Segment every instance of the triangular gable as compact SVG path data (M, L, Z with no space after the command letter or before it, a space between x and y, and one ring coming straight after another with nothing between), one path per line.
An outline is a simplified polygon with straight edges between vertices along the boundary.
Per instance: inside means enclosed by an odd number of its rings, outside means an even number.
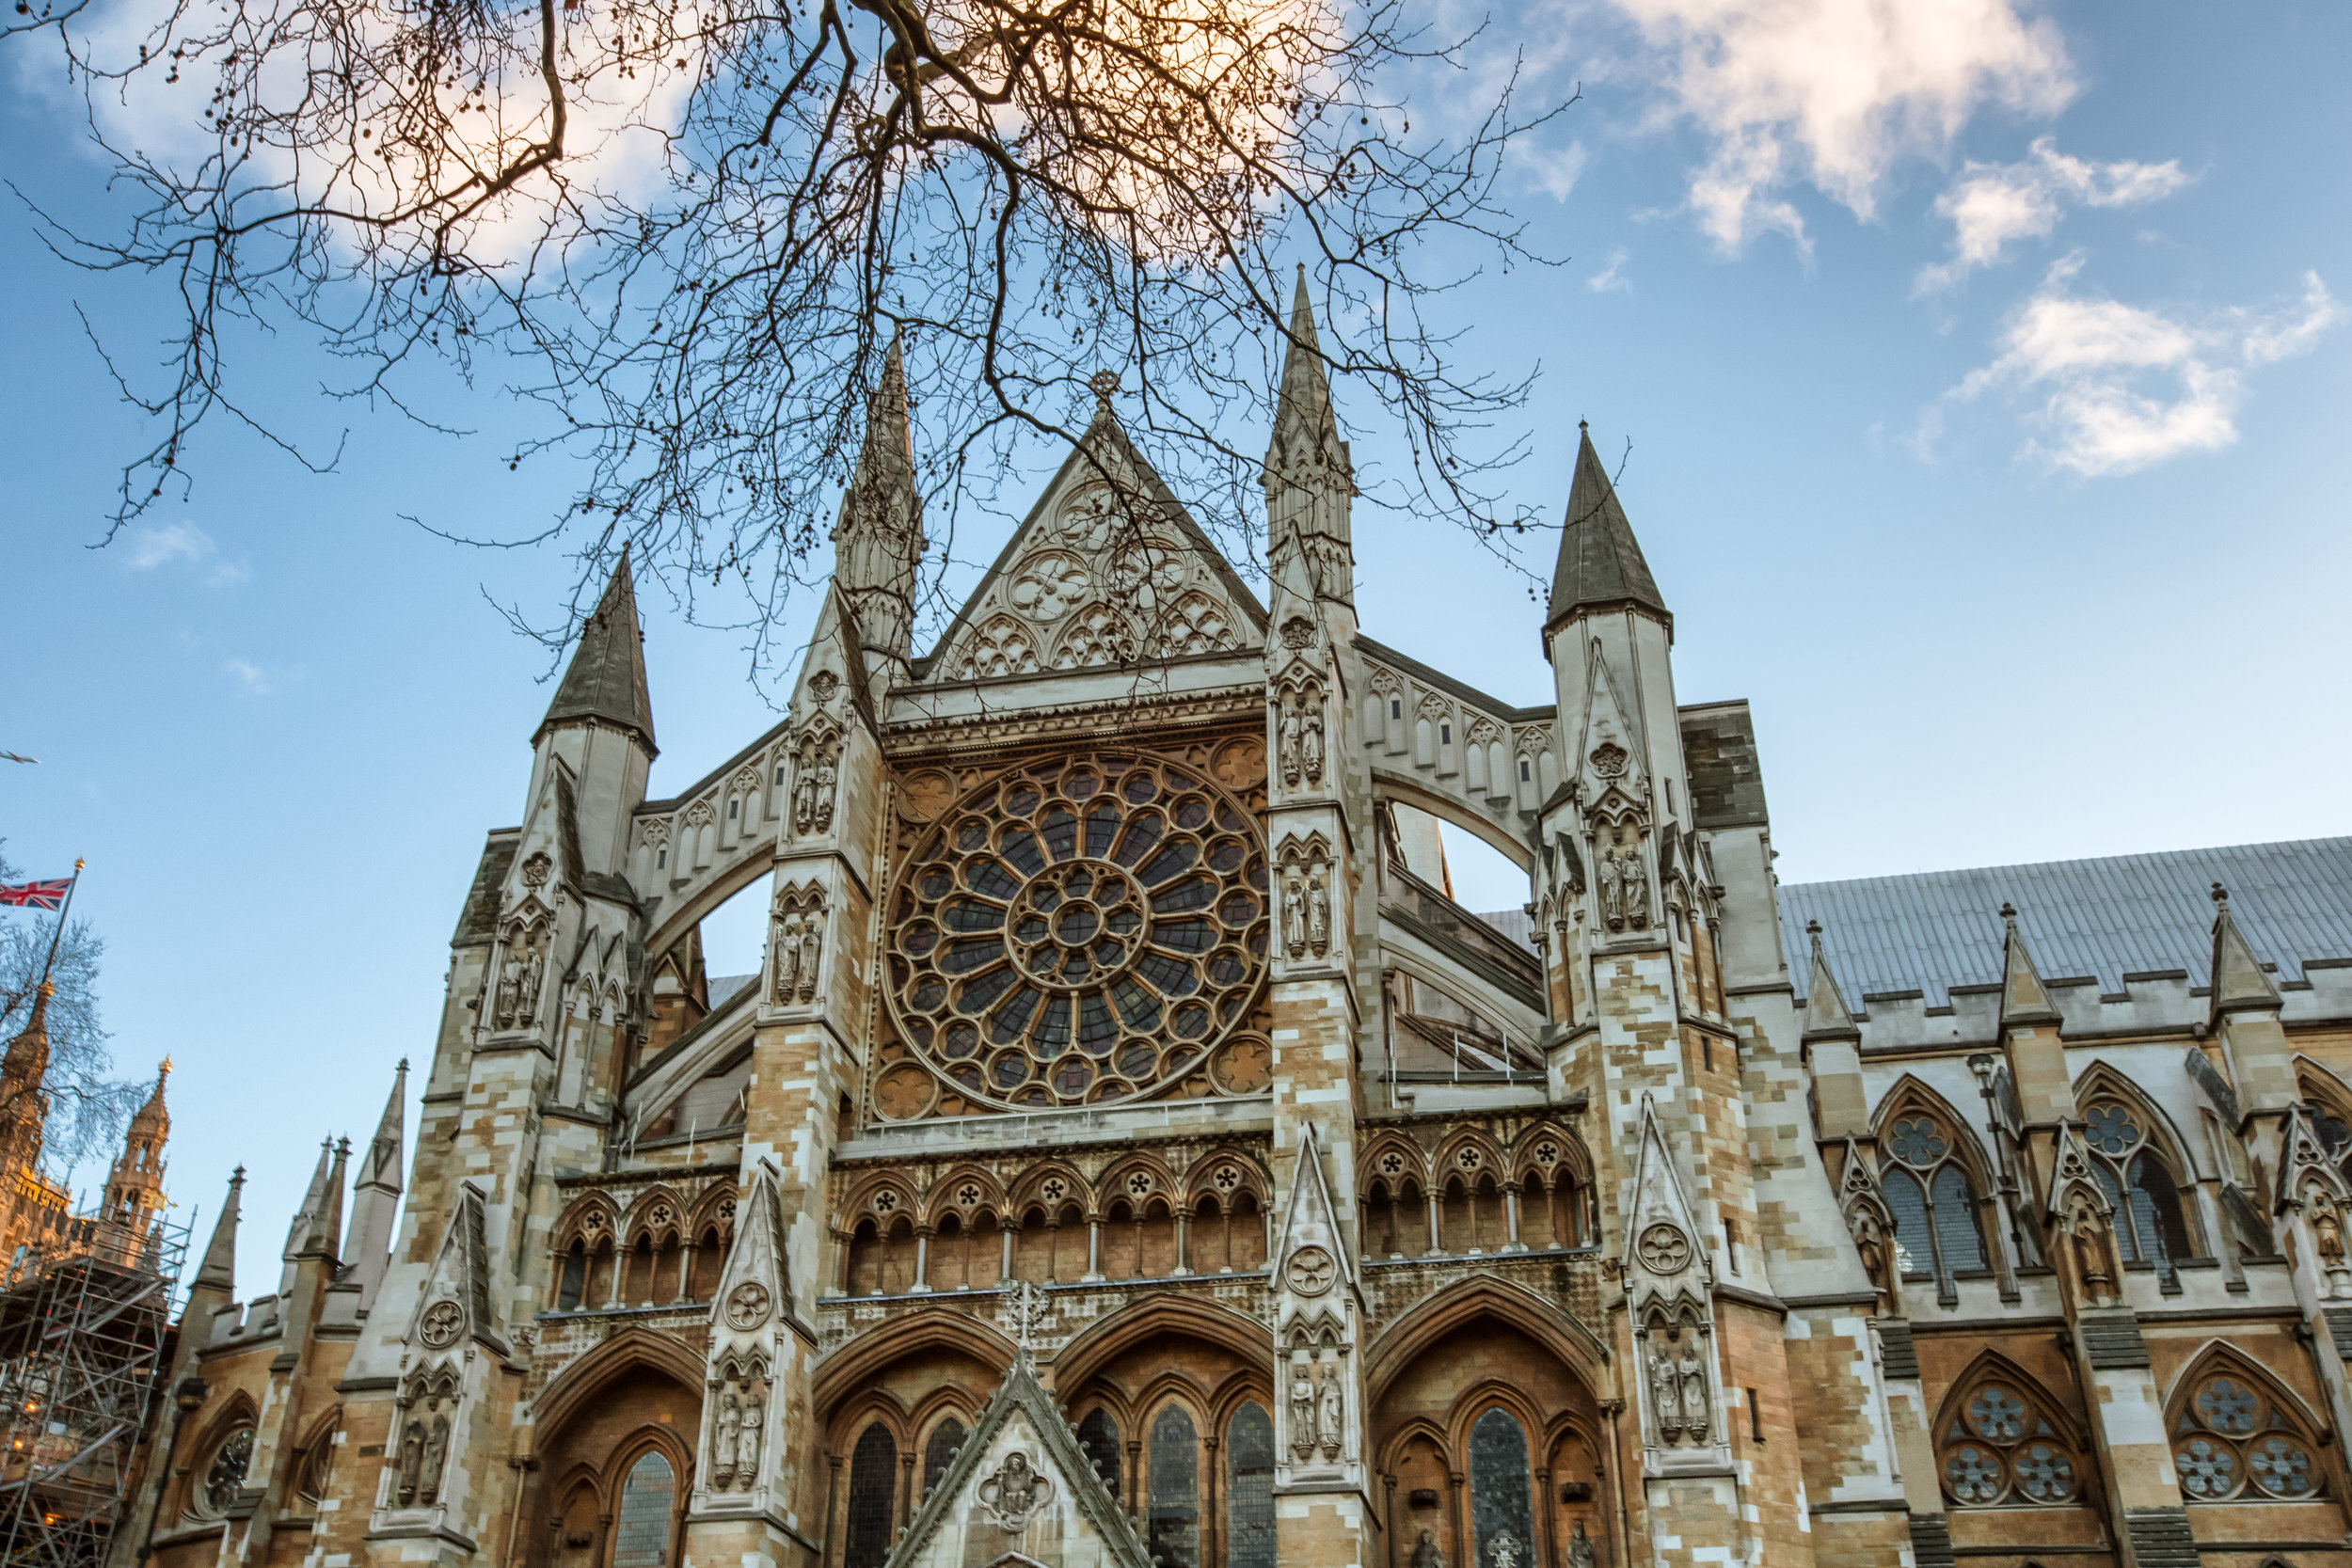
M1652 1096L1645 1092L1641 1106L1637 1161L1627 1217L1627 1249L1623 1262L1628 1298L1639 1308L1654 1296L1671 1299L1687 1295L1704 1303L1708 1297L1712 1275L1710 1258L1661 1127Z
M460 1184L457 1202L449 1217L438 1250L404 1338L406 1343L432 1351L449 1351L469 1337L503 1356L508 1346L496 1331L491 1308L490 1272L485 1235L485 1203L482 1193L469 1182Z
M1052 1398L1041 1386L1025 1347L885 1561L884 1568L967 1568L967 1564L1054 1564L1060 1568L1155 1568L1134 1527L1104 1486ZM1025 1488L1023 1472L1043 1481L1041 1488Z
M735 1237L714 1293L710 1323L712 1366L717 1369L728 1354L765 1354L772 1342L771 1318L783 1311L789 1298L783 1215L773 1167L764 1161L755 1166L749 1191L738 1201Z
M1134 663L1188 650L1185 640L1222 641L1233 652L1261 648L1268 617L1255 596L1107 411L1102 412L1044 489L918 671L922 678L938 682L1117 664L1112 652L1125 646ZM1102 484L1096 465L1132 482L1157 515L1140 532L1092 522L1082 498ZM1165 574L1168 605L1152 604L1157 624L1137 626L1130 600L1139 592L1151 595ZM1120 591L1119 575L1134 576L1139 564L1150 569L1152 583ZM1223 632L1179 610L1196 606L1219 614Z
M1293 1296L1322 1296L1334 1272L1339 1279L1353 1285L1356 1277L1350 1251L1342 1242L1315 1131L1311 1123L1302 1130L1283 1228L1276 1254L1283 1272L1277 1280L1278 1289ZM1313 1285L1311 1280L1292 1281L1290 1265L1295 1254L1304 1247L1318 1247L1328 1259L1323 1285Z
M1588 810L1597 807L1613 790L1639 809L1645 802L1645 745L1642 732L1620 693L1599 640L1590 642L1584 728L1572 762L1581 784L1580 796Z

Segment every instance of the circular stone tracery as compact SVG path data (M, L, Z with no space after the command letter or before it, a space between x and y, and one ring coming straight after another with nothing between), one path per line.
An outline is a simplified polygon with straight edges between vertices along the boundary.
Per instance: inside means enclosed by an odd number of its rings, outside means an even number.
M890 1002L898 1025L920 1057L968 1094L1002 1106L1096 1103L1147 1094L1193 1070L1243 1022L1263 978L1268 942L1266 861L1257 825L1228 793L1190 768L1158 756L1103 754L1029 765L987 783L941 813L893 889Z

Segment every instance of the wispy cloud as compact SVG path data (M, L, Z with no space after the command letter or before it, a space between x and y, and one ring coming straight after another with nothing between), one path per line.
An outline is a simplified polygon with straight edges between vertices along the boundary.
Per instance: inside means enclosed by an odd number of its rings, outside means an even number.
M183 520L155 526L136 528L130 536L126 562L132 570L150 571L178 562L200 569L203 582L211 586L233 586L250 579L250 568L246 562L222 560L215 540L197 525Z
M2193 182L2174 159L2159 164L2124 160L2101 164L2058 152L2054 137L2037 138L2025 159L2007 165L1969 162L1935 204L1935 212L1955 226L1950 261L1923 268L1915 282L1915 295L1951 286L1973 269L1997 263L2012 242L2049 235L2072 204L2118 209L2166 198Z
M1908 156L1941 157L1971 117L1989 103L2037 116L2054 113L2073 96L2077 85L2058 30L2048 19L2027 19L2015 0L1615 0L1660 59L1676 113L1695 122L1710 142L1708 160L1691 175L1687 199L1702 229L1725 253L1736 253L1757 235L1779 230L1806 247L1805 222L1788 193L1806 182L1867 220L1894 165Z
M1538 187L1556 200L1565 201L1573 191L1588 162L1589 152L1581 139L1571 142L1565 149L1558 150L1523 146L1518 150L1519 161L1528 170Z
M249 694L260 696L271 695L277 689L277 683L265 671L248 660L232 657L224 660L224 669L238 680Z
M2020 402L2035 430L2024 453L2087 477L2127 473L2185 453L2218 450L2237 440L2236 414L2246 396L2245 372L2307 352L2346 314L2315 273L2306 273L2301 296L2265 309L2232 309L2201 321L2077 293L2073 286L2085 260L2078 252L2056 264L2003 331L1997 358L1971 373L1927 412L1919 432L1923 447L1938 434L1945 407L2004 392Z
M1620 292L1631 292L1633 286L1631 280L1624 276L1622 270L1629 258L1629 253L1623 246L1613 250L1604 270L1585 279L1587 287L1597 293Z

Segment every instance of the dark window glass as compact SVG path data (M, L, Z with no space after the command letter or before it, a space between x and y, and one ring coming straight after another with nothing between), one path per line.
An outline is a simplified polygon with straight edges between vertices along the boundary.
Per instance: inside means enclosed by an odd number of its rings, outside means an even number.
M926 1446L924 1463L923 1491L926 1496L935 1487L965 1439L965 1429L959 1419L948 1416L934 1429Z
M2093 1170L2106 1196L2112 1211L2120 1219L2131 1208L2112 1171L2105 1164L2093 1162ZM2126 1261L2147 1260L2150 1255L2142 1248L2137 1226L2119 1223L2116 1227L2118 1243Z
M1891 1165L1881 1170L1882 1191L1896 1223L1896 1240L1900 1270L1906 1275L1925 1275L1933 1273L1933 1253L1924 1196L1916 1180L1908 1173Z
M1473 1424L1470 1443L1470 1476L1473 1548L1478 1568L1503 1568L1531 1561L1533 1536L1528 1450L1524 1432L1515 1418L1502 1408L1491 1408ZM1509 1548L1500 1544L1507 1535L1513 1544Z
M560 1277L557 1310L572 1310L580 1307L584 1289L585 1266L584 1250L580 1243L575 1242L564 1257Z
M1946 1267L1953 1272L1981 1270L1987 1266L1977 1223L1976 1204L1966 1177L1958 1166L1947 1164L1935 1175L1933 1189L1936 1234L1941 1244Z
M1275 1513L1272 1487L1274 1468L1274 1438L1270 1417L1261 1405L1248 1402L1236 1412L1229 1426L1227 1446L1229 1471L1227 1497L1227 1568L1276 1568Z
M1147 1548L1162 1568L1199 1568L1200 1560L1197 1430L1191 1418L1183 1408L1171 1404L1162 1409L1151 1427Z
M668 1561L675 1480L670 1465L660 1452L648 1450L632 1465L624 1482L614 1539L613 1568L660 1568Z
M892 1544L894 1502L898 1460L895 1441L888 1430L878 1421L864 1431L854 1450L850 1468L844 1568L881 1568Z
M2135 1228L2143 1243L2143 1255L2169 1261L2193 1255L2179 1197L2169 1171L2146 1151L2136 1157L2130 1169Z
M1121 1497L1120 1433L1116 1422L1104 1408L1097 1407L1083 1419L1076 1430L1080 1445L1115 1501Z

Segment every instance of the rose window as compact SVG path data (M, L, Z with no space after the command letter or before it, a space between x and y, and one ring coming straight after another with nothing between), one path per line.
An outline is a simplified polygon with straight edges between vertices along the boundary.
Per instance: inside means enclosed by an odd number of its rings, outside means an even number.
M1244 1022L1263 981L1268 942L1266 861L1257 825L1225 790L1186 768L1154 756L1104 755L1033 765L987 783L944 812L898 879L891 907L896 932L888 989L895 1019L918 1055L972 1097L1003 1107L1115 1101L1149 1093L1200 1067ZM1247 1089L1250 1075L1240 1068L1214 1076L1228 1090Z
M2176 1415L2172 1428L2175 1468L2185 1498L2190 1502L2301 1500L2320 1495L2321 1477L2313 1453L2316 1446L2288 1411L2240 1377L2222 1375L2204 1379Z
M2000 1380L1977 1384L1947 1418L1940 1435L1939 1468L1945 1493L1955 1503L1965 1507L2043 1506L2073 1502L2082 1483L2072 1444L2019 1387Z

